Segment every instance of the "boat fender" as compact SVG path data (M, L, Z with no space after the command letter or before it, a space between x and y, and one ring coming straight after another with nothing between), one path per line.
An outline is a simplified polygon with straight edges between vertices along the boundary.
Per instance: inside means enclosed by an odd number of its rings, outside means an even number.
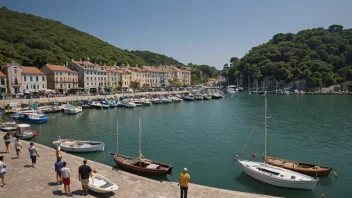
M256 155L255 153L252 153L252 157L253 159L257 156Z
M235 161L240 157L237 155L235 155L234 160Z
M338 175L334 170L334 176L337 177L338 177Z
M326 198L325 194L320 195L323 197L321 198Z

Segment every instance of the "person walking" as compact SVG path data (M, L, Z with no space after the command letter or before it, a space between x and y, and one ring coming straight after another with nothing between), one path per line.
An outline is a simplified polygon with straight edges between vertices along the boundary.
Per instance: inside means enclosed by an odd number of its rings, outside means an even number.
M88 194L88 190L89 176L92 176L92 171L91 167L87 165L87 160L85 159L84 158L83 165L80 166L78 171L79 175L79 182L80 180L82 184L83 194L83 195L87 195Z
M184 168L183 172L180 174L179 181L180 188L181 194L181 198L187 198L188 188L188 184L190 180L190 175L186 172L188 172L187 168Z
M63 181L65 193L66 195L68 191L68 196L72 196L70 189L70 172L69 168L66 167L66 162L61 163L63 164L63 169L62 167L60 171L61 173L61 181Z
M4 162L3 163L4 157L5 156L0 156L0 177L2 181L2 185L0 187L4 187L6 185L5 182L4 175L5 177L6 170L6 166Z
M55 169L57 182L58 184L62 184L61 175L61 170L63 167L63 162L61 161L61 157L57 157L57 160L54 165Z
M3 138L5 142L6 152L7 153L11 152L10 151L10 149L11 135L8 133L7 132Z
M14 147L16 151L17 157L18 159L20 156L20 151L22 148L22 147L19 137L16 137L16 140L14 142Z
M36 148L35 147L33 142L30 143L30 148L28 148L29 154L30 152L30 156L32 163L32 167L35 168L36 162L36 157L39 157L39 155Z
M56 147L56 157L59 158L60 157L61 159L61 143L58 143Z

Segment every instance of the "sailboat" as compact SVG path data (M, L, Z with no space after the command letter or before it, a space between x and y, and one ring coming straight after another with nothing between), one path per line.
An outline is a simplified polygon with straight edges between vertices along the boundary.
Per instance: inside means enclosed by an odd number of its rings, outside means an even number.
M141 128L140 111L139 114L139 156L137 157L133 157L122 155L118 153L118 120L116 129L117 133L117 149L116 153L109 153L112 155L113 159L117 166L119 168L124 170L138 175L143 175L145 176L150 175L154 175L152 176L171 174L172 172L172 165L170 165L154 161L144 158L141 151Z
M305 189L310 190L314 189L319 179L289 170L284 168L271 165L264 162L259 162L244 160L241 159L236 156L235 158L238 162L245 173L253 178L265 183L276 186L281 187L300 189ZM266 143L267 135L267 100L265 96L265 113L264 142L264 160L267 154L266 149L267 141Z

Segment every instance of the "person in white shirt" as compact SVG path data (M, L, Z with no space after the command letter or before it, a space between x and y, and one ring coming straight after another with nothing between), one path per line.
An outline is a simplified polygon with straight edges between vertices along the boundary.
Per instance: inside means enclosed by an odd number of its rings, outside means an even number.
M20 151L22 148L22 146L19 138L18 136L14 142L14 147L16 151L17 157L18 159L20 156Z
M61 181L63 181L65 193L66 194L68 190L68 196L72 196L70 189L70 172L69 168L66 167L66 162L63 162L63 169L62 167L60 171L61 173Z
M5 182L4 178L6 171L6 166L4 162L3 163L4 156L0 156L0 177L2 181L2 183L1 187L5 186L6 185Z

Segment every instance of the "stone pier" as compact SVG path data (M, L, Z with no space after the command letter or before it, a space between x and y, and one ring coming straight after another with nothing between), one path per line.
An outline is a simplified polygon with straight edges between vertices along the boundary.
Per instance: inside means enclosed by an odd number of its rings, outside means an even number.
M37 160L37 164L36 168L32 168L28 150L30 142L22 141L21 157L17 160L13 144L14 139L11 138L10 153L4 153L5 149L3 138L4 133L0 131L0 155L4 155L4 160L7 172L5 176L5 181L7 185L4 187L0 187L0 198L39 198L60 197L64 195L63 185L56 184L56 178L54 168L54 164L56 160L54 149L46 146L35 143L37 149L40 156ZM104 175L113 182L118 185L119 189L115 193L104 195L94 193L90 191L88 197L107 197L130 198L175 198L180 197L179 188L175 182L161 182L114 169L111 167L103 164L88 160L88 164L100 174ZM239 192L203 186L195 184L190 184L189 189L189 198L256 198L271 197L263 195ZM71 189L74 197L81 197L82 192L80 183L78 179L78 168L82 163L83 159L74 155L63 153L63 161L67 161L67 166L71 172Z

